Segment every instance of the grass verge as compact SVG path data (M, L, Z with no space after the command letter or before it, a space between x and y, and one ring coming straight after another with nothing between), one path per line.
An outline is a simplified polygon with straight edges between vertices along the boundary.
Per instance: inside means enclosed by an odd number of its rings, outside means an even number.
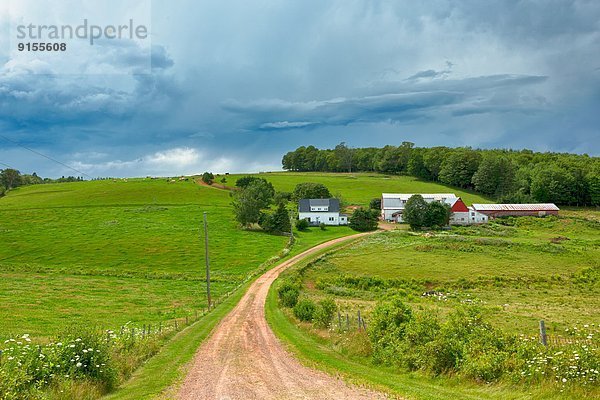
M293 354L308 366L322 370L333 375L340 375L346 380L354 384L368 386L403 398L420 399L508 399L512 400L523 399L550 399L585 398L585 395L571 392L567 395L558 393L555 388L545 384L528 388L513 386L509 384L479 384L452 376L431 377L421 373L400 372L391 368L372 365L367 357L343 355L334 350L324 337L311 333L305 326L295 324L287 313L279 307L276 290L280 281L278 280L270 289L266 305L266 318L275 334ZM308 258L293 268L300 268L307 263L321 256L326 252L332 252L336 249L327 249L326 251Z

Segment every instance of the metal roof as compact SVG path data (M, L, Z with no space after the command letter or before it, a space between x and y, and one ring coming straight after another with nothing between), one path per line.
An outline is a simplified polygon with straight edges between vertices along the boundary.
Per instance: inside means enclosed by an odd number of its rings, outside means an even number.
M406 206L404 202L408 201L414 194L408 194L400 193L402 194L382 193L382 209L402 209ZM424 199L426 201L440 201L448 204L451 206L459 199L455 194L451 193L436 193L434 194L420 194Z
M480 211L559 211L559 208L555 204L551 203L540 203L538 204L473 204L472 206L475 210Z
M315 212L340 212L340 204L338 199L334 198L330 198L328 199L302 199L299 201L298 208L299 212L311 212L311 207L328 207L328 211L312 211Z

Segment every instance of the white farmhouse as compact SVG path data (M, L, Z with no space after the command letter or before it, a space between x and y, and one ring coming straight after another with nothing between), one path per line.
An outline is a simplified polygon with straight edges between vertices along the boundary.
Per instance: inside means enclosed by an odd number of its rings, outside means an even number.
M346 214L341 214L339 200L334 198L330 198L328 199L300 199L298 208L299 214L299 219L306 219L311 226L319 225L322 223L326 225L348 225L348 218Z

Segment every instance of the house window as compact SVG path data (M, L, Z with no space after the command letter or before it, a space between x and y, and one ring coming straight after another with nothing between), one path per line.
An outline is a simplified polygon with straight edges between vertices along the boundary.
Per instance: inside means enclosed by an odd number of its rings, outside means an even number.
M475 216L475 213L473 212L471 212L471 216Z
M329 221L334 221L334 217L329 217Z

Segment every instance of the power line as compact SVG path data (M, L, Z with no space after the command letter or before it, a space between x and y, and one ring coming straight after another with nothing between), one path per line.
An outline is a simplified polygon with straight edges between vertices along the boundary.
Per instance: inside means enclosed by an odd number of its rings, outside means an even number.
M66 164L51 157L32 149L25 146L19 143L0 134L0 138L2 138L7 141L12 143L25 149L33 153L63 166L82 175L87 177L91 179L93 179L91 176ZM5 165L7 164L2 164Z
M14 169L14 168L7 164L0 162L0 165L2 165L10 169Z

